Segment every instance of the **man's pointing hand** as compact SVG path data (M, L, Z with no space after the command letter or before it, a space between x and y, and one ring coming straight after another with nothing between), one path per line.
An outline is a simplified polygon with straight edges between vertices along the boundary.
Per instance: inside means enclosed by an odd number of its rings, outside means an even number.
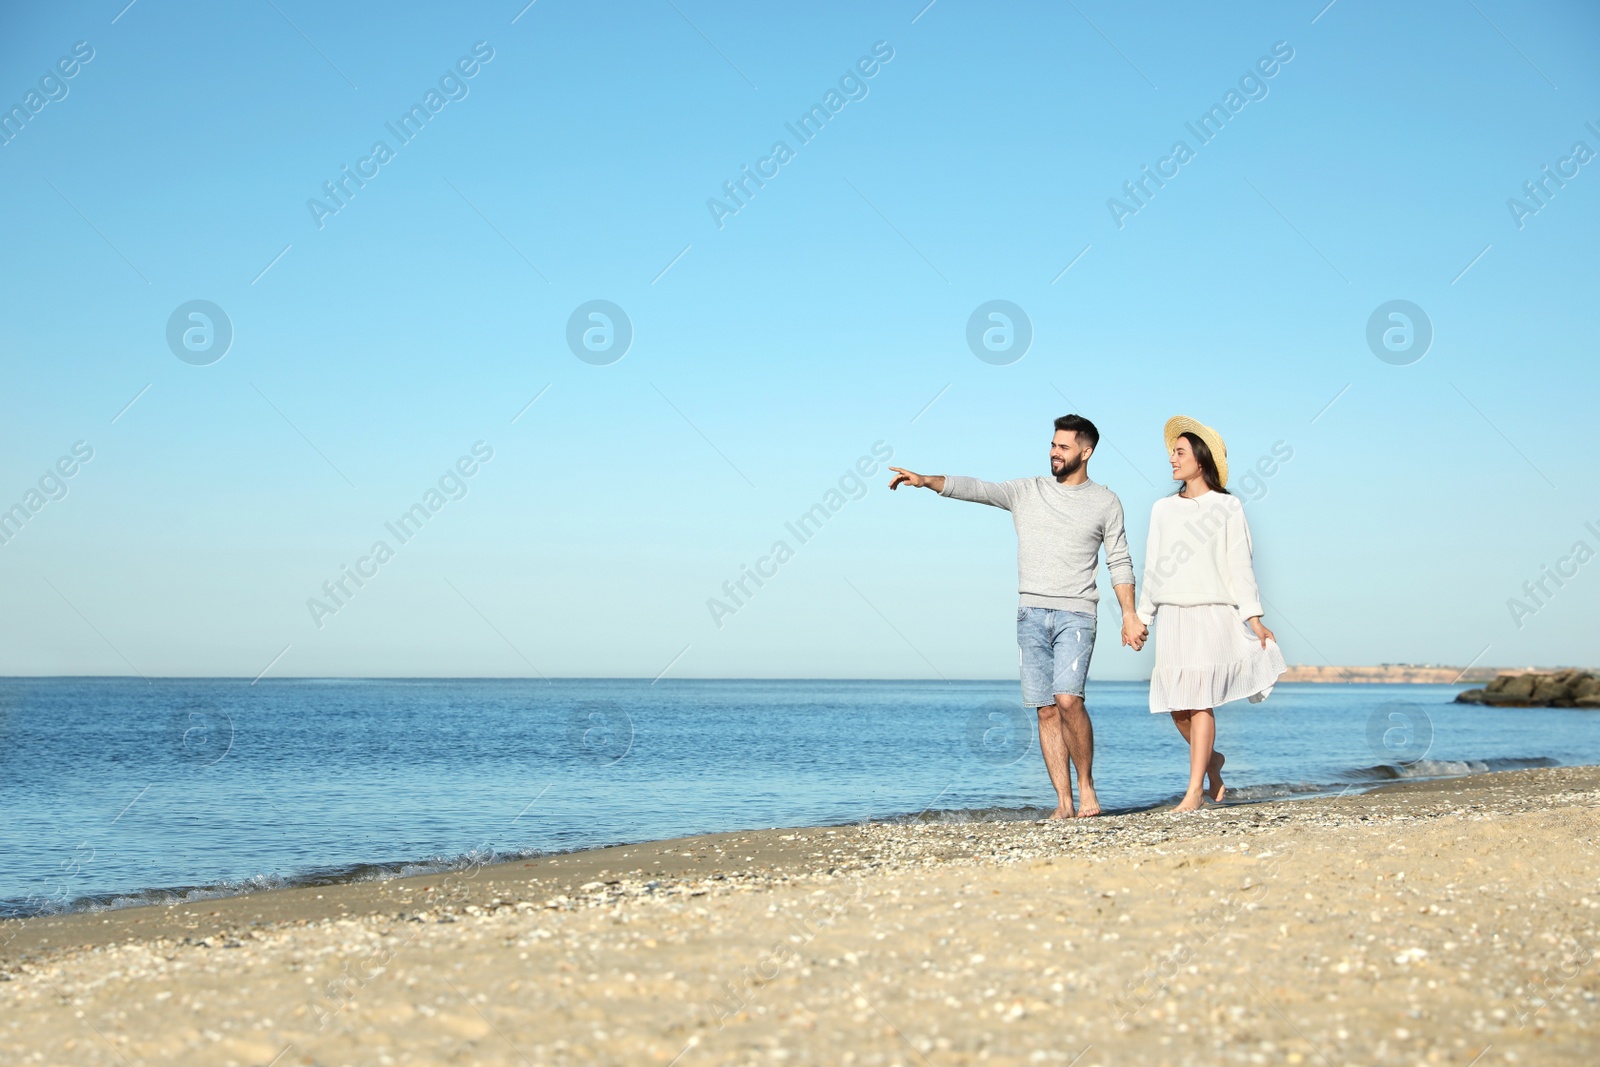
M936 492L941 492L944 487L944 476L940 475L928 476L922 475L901 468L889 467L895 474L888 486L890 490L895 490L902 484L906 484L916 488L928 488Z

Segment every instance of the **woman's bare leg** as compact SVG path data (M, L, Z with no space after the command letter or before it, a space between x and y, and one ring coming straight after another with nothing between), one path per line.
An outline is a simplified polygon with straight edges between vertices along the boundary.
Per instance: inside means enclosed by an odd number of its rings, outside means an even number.
M1207 768L1207 786L1204 793L1215 801L1220 801L1225 797L1226 789L1220 773L1225 763L1225 756L1218 751L1213 750L1213 754ZM1188 712L1173 712L1172 716L1175 724L1186 743L1191 743L1191 730Z
M1213 761L1215 732L1215 720L1211 709L1199 709L1187 712L1181 721L1177 712L1173 716L1180 729L1189 739L1191 752L1189 784L1185 796L1175 810L1182 812L1198 810L1205 800L1204 781Z
M1191 733L1189 720L1190 712L1186 711L1174 711L1170 713L1176 726L1183 738L1186 744L1190 742L1190 737Z

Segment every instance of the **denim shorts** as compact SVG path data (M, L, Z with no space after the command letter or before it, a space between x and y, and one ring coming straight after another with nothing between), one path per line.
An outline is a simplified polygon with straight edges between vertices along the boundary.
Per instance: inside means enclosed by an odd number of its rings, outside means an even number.
M1082 612L1034 607L1020 607L1018 611L1018 636L1021 682L1024 702L1026 706L1042 707L1054 704L1056 693L1083 697L1096 631L1096 616Z

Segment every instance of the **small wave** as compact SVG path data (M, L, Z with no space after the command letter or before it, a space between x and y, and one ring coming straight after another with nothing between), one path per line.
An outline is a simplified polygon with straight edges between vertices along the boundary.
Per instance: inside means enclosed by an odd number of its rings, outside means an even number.
M281 888L291 884L288 880L266 875L257 875L247 879L225 881L206 886L153 888L124 893L88 894L69 900L54 899L43 901L29 899L0 901L0 919L26 919L40 916L113 910L131 907L176 905L221 897L243 895L266 889Z
M467 869L476 866L526 859L547 854L538 850L499 851L471 850L452 856L388 863L362 863L339 867L318 868L293 876L262 873L241 879L229 879L203 885L158 887L131 892L82 895L70 901L0 900L0 919L30 918L41 915L108 911L134 907L179 905L282 888L303 888L365 882L374 882Z
M873 819L872 822L896 825L933 824L960 824L1017 821L1034 821L1048 816L1052 809L1041 807L993 807L962 809L932 809L912 814L903 814Z
M1484 760L1442 760L1422 759L1408 763L1382 764L1359 769L1350 773L1349 780L1357 782L1375 782L1412 779L1453 777L1470 774L1558 766L1560 762L1552 758L1540 756L1521 758L1500 758Z
M1350 771L1340 780L1326 783L1308 782L1285 782L1242 785L1229 785L1224 803L1256 803L1287 799L1308 799L1350 792L1355 785L1364 791L1390 781L1446 778L1481 773L1560 766L1561 762L1549 756L1495 758L1484 760L1422 760L1400 764L1382 764ZM934 824L959 824L1040 820L1050 817L1052 808L1035 806L991 806L966 809L937 809L878 818L870 821L899 825ZM1104 814L1115 815L1141 812L1177 805L1182 799L1182 792L1141 804L1104 808Z
M285 888L292 884L290 880L274 875L258 874L245 879L229 880L203 886L152 888L129 893L94 895L85 896L74 900L69 910L96 912L146 906L171 906L224 897L243 895L270 889Z
M1263 801L1293 797L1306 797L1331 793L1340 787L1310 783L1269 783L1265 784L1235 786L1229 785L1223 802L1233 801L1244 802ZM1181 799L1180 795L1174 797L1174 803Z

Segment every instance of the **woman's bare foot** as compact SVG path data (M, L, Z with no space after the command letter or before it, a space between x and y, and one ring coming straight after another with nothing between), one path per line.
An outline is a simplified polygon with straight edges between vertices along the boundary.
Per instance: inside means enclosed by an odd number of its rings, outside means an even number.
M1221 776L1221 771L1225 761L1225 756L1219 752L1213 752L1207 772L1207 785L1206 794L1214 801L1220 802L1225 798L1226 789Z
M1070 819L1075 817L1074 810L1070 804L1065 804L1057 807L1048 818L1053 819Z
M1082 818L1094 817L1101 814L1101 809L1093 786L1084 786L1080 783L1079 809L1077 817Z
M1204 804L1205 794L1199 791L1187 792L1184 797L1173 811L1182 813L1200 810Z

